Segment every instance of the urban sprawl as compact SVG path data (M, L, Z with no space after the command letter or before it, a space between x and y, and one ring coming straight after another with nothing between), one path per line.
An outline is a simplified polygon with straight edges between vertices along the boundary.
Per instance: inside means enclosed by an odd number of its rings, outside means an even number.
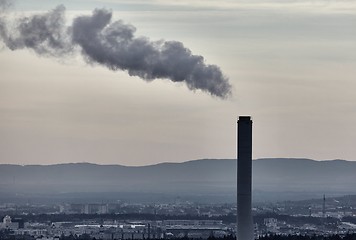
M88 236L92 239L171 239L182 238L199 239L231 237L236 236L236 204L199 204L186 201L163 204L136 204L117 201L113 203L78 203L56 204L27 204L3 203L0 207L0 215L2 219L0 226L0 239L29 239L54 240L72 236L78 237L83 236ZM336 234L342 236L356 232L356 210L355 203L351 197L346 202L345 197L340 200L331 198L308 201L289 201L277 203L262 203L254 205L253 210L255 233L255 239L271 234L278 235L332 236Z

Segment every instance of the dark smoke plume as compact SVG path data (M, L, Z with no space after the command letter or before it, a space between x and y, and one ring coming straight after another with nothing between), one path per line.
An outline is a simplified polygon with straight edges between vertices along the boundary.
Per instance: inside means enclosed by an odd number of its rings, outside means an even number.
M105 66L112 70L125 70L132 76L138 76L148 81L156 79L169 79L175 82L185 82L189 89L194 90L199 89L218 97L225 98L231 94L231 86L217 65L207 65L202 56L192 54L190 50L184 47L181 42L173 41L152 41L144 37L135 37L135 27L120 21L112 21L112 12L102 9L96 9L91 16L81 16L74 19L71 26L65 26L65 6L59 6L50 12L17 19L14 28L10 31L0 18L0 37L5 45L12 50L27 48L40 55L58 57L68 56L80 51L87 62ZM7 0L0 0L0 6L5 6Z
M16 29L10 33L5 28L1 35L6 46L12 50L27 48L31 49L40 55L45 55L59 57L72 53L74 49L67 27L65 25L65 18L64 16L65 10L64 6L58 6L57 8L47 13L40 15L36 15L29 17L24 17L16 20Z
M11 3L7 0L0 0L0 40L1 40L3 33L4 35L5 23L4 16L7 10L11 5Z

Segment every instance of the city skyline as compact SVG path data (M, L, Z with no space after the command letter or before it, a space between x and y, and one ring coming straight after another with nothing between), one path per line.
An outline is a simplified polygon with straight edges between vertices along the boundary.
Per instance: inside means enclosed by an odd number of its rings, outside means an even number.
M356 40L355 21L356 4L351 1L242 1L238 3L227 1L156 1L152 0L142 1L60 1L18 0L8 11L7 18L11 21L24 15L41 14L56 8L61 3L66 7L66 24L70 25L73 18L84 15L90 15L96 6L113 12L113 19L135 26L137 36L144 36L153 41L161 40L182 42L195 55L203 56L206 64L217 65L232 86L232 95L224 100L199 90L191 91L183 84L157 79L148 83L121 70L112 71L96 64L87 64L80 55L57 58L40 56L28 49L10 51L0 40L0 135L0 163L29 164L49 164L69 162L89 162L101 164L146 165L162 162L180 162L193 159L210 158L236 158L236 121L238 115L251 115L254 121L253 158L276 157L304 157L318 160L333 159L356 160L356 150L353 145L356 138L356 114L354 110L356 97L353 92L356 86L355 80Z

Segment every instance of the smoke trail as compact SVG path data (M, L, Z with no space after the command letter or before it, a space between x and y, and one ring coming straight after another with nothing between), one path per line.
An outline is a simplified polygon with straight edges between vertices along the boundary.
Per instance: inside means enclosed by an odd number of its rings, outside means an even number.
M11 7L12 3L10 0L0 0L0 42L5 35L6 24L5 21L6 11Z
M4 42L9 49L13 50L27 48L31 49L40 55L59 57L69 54L73 52L73 47L67 27L65 25L65 7L61 5L49 12L41 15L34 15L34 16L17 19L16 24L16 29L10 33L4 28L2 36Z
M193 55L189 49L184 47L181 42L173 41L151 41L145 37L135 37L135 27L120 21L112 21L112 12L102 9L95 9L91 16L80 16L74 19L71 26L65 26L65 6L59 6L48 13L17 19L16 26L11 32L2 24L0 24L0 36L7 47L12 50L28 48L40 55L62 57L76 53L78 49L87 62L102 65L112 70L125 70L132 76L138 76L143 79L149 81L156 79L169 79L174 82L184 82L192 90L199 89L217 97L226 98L231 94L231 86L218 66L206 64L203 57L198 55ZM0 0L0 5L4 5L7 0Z
M7 0L0 0L0 41L1 39L2 35L1 33L5 26L5 24L4 15L6 11L10 6L11 5L9 1Z

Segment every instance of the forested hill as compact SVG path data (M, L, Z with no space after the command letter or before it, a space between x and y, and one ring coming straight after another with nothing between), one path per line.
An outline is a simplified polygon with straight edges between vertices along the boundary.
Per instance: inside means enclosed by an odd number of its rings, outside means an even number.
M155 165L136 167L132 167L117 165L101 165L85 163L77 163L50 165L29 165L25 166L17 165L0 165L0 193L45 193L96 192L126 192L182 194L209 194L214 195L225 194L232 195L236 194L236 159L204 159L178 163L163 163ZM306 159L259 159L253 161L253 188L256 196L271 193L295 194L322 193L351 194L356 192L355 186L356 180L356 162L339 160L327 161L317 161Z

